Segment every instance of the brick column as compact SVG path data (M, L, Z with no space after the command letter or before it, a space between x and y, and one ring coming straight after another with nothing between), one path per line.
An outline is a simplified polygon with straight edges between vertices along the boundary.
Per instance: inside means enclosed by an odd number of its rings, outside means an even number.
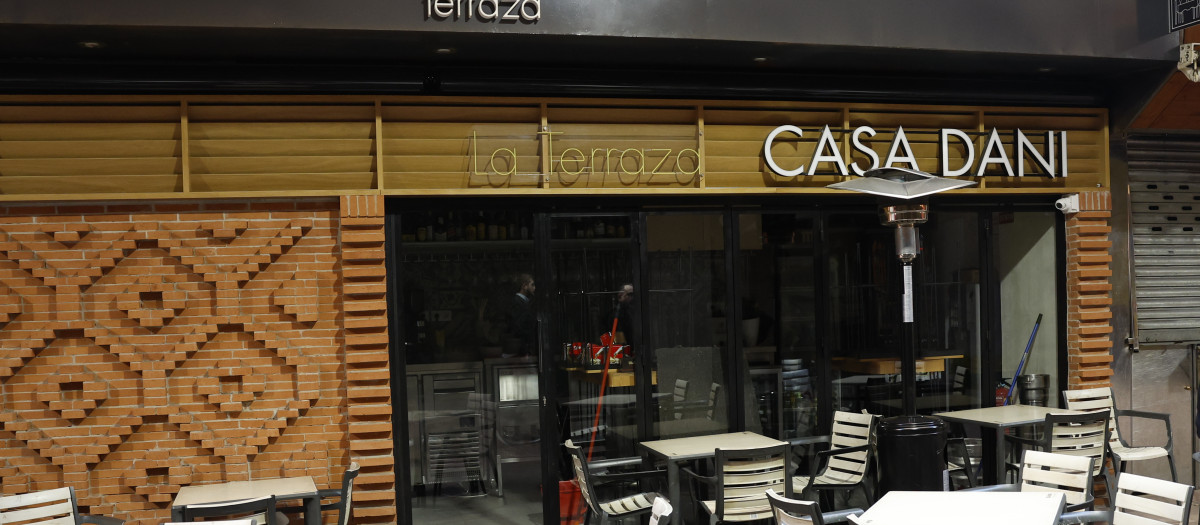
M1081 389L1106 386L1111 386L1113 355L1112 296L1111 214L1112 206L1110 193L1105 191L1079 193L1079 211L1066 216L1067 314L1068 376L1066 384L1068 389Z
M395 475L394 467L388 333L387 324L384 213L382 196L343 196L340 201L345 345L345 373L347 389L349 447L351 459L362 467L353 496L353 518L355 523L393 523L397 521Z

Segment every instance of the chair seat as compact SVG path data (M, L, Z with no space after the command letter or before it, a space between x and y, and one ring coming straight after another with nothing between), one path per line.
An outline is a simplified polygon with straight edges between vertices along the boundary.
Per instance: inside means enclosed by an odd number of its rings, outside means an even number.
M1130 447L1112 446L1112 453L1118 456L1121 461L1133 461L1165 457L1169 454L1166 449L1162 447Z
M773 517L772 509L769 504L764 505L760 505L741 507L735 509L725 508L725 513L721 521L750 521L767 519ZM716 501L710 500L700 502L706 511L711 515L716 514Z
M645 510L652 508L654 499L661 496L656 493L648 492L634 495L615 500L604 502L599 505L604 512L610 515L617 516Z

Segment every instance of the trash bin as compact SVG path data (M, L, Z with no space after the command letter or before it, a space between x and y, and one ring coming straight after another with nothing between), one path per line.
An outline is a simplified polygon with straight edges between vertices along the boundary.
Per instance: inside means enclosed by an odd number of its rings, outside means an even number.
M947 483L946 472L945 450L947 435L947 426L940 418L928 416L896 416L882 419L878 428L878 440L881 482L881 494L894 490L919 490L942 491Z
M1042 407L1047 406L1047 391L1049 379L1049 374L1028 374L1017 377L1017 387L1020 404L1032 406L1038 406Z
M1047 406L1047 395L1049 378L1049 374L1024 374L1017 377L1016 383L1017 395L1020 404L1025 405L1043 407ZM1018 428L1018 436L1029 439L1041 440L1041 428L1036 426L1023 426Z

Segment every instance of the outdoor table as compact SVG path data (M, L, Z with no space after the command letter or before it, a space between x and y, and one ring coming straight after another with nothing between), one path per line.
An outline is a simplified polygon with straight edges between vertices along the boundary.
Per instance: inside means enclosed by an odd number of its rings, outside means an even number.
M856 520L863 525L1039 525L1056 525L1064 507L1065 495L1059 492L1043 492L889 491Z
M181 487L172 504L171 519L174 523L183 521L182 510L185 505L223 503L258 498L274 495L278 500L301 499L305 504L305 525L319 525L321 521L320 498L318 490L311 476L294 477L231 482L201 485L193 485Z
M1005 452L1003 444L1005 429L1021 426L1041 423L1049 413L1081 414L1081 412L1061 408L1021 405L1008 405L1003 406L935 413L934 416L939 417L946 421L992 429L994 432L982 432L984 455L992 454L993 460L984 462L984 478L990 484L1002 484L1005 472Z
M716 448L729 449L744 449L784 445L788 443L751 432L737 432L733 433L684 437L643 442L639 444L651 455L665 460L667 466L668 488L670 503L677 508L681 508L679 473L680 464L688 461L714 457Z

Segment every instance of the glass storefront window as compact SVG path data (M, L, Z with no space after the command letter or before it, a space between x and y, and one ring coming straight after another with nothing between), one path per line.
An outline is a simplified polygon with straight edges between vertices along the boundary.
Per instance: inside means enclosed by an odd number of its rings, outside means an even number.
M493 502L500 499L531 514L541 513L540 474L540 443L536 291L532 214L503 211L441 211L402 213L400 245L402 308L408 411L410 474L413 519L418 523L453 523L462 518L446 510L471 508L484 517L500 510Z
M1060 387L1058 380L1058 328L1057 315L1058 295L1055 232L1055 211L1042 212L1002 212L993 214L997 273L1000 293L1001 345L1001 376L1012 382L1038 315L1042 313L1042 320L1021 375L1045 375L1045 390L1037 391L1030 389L1026 393L1014 392L1012 402L1040 403L1046 406L1059 406L1058 392Z
M649 311L644 317L648 323L644 344L652 352L655 388L654 434L661 438L726 432L730 427L728 399L733 399L726 367L726 354L729 344L727 316L733 315L727 299L728 271L726 267L724 214L717 212L701 213L656 213L646 215L646 236L648 297Z
M738 214L740 268L739 283L742 318L737 326L742 338L742 353L748 372L751 388L746 400L746 429L777 439L788 439L818 435L818 398L824 379L821 375L819 364L815 266L814 221L813 217L786 213L754 213Z
M1046 392L1057 392L1057 277L1056 216L1049 212L996 212L949 206L933 208L929 221L918 226L918 257L913 261L914 323L902 323L902 264L896 255L893 228L881 224L876 210L865 207L824 212L725 207L690 210L541 212L460 208L400 213L398 305L408 403L410 505L414 523L452 523L468 516L494 521L549 522L557 495L545 483L571 480L570 467L556 456L565 438L584 448L592 460L639 456L638 441L746 430L787 441L826 433L832 411L868 412L886 417L905 413L905 389L911 386L917 414L976 407L990 402L995 375L1011 378L1037 313L1046 314L1024 374L1049 374ZM913 377L903 377L901 361L910 346L915 359ZM813 459L800 457L803 470Z

